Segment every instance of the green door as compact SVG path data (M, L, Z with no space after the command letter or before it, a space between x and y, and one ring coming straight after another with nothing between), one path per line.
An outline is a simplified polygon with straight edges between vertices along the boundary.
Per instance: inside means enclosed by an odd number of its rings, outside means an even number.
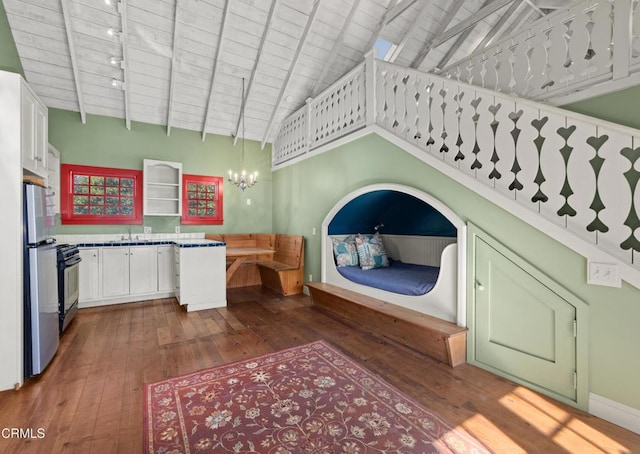
M502 375L530 384L544 392L577 401L576 384L576 308L522 268L480 238L476 238L475 262L475 360Z

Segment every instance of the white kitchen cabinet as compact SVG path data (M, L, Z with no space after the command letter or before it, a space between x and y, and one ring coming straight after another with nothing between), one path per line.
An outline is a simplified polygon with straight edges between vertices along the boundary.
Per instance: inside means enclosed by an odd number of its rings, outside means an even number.
M130 247L106 247L102 249L102 298L108 298L129 295L130 291L129 252Z
M22 202L23 152L26 146L34 148L37 142L35 136L35 106L27 105L23 115L23 105L25 105L25 92L30 95L29 102L38 101L20 75L0 70L0 167L2 174L0 181L0 211L2 218L0 229L0 248L2 252L0 280L0 299L3 303L2 317L0 317L0 379L0 390L13 389L16 385L20 386L24 383L23 352L23 228L22 224L23 210ZM40 104L41 122L46 120L46 108ZM42 163L32 161L29 165L41 164L40 170L46 169ZM38 129L46 134L46 127ZM37 174L39 166L35 165L35 169Z
M60 154L56 148L51 145L48 145L47 164L47 186L53 191L54 207L55 213L60 213Z
M101 296L100 285L101 276L100 271L100 248L80 248L79 252L82 260L79 267L79 304L95 301L99 300Z
M137 246L129 248L129 295L136 295L156 293L158 291L157 256L157 246Z
M158 246L157 251L158 286L158 292L174 292L174 247L170 245L166 246Z
M222 246L210 247L176 247L176 254L175 258L176 268L175 295L181 305L185 306L188 312L199 310L222 307L226 306L226 247Z
M26 83L22 80L21 89L21 121L22 125L21 130L22 168L32 174L45 178L48 176L47 160L48 146L48 125L47 108L38 98Z
M181 195L182 197L182 164L178 162L161 161L145 159L143 162L143 172L144 192L143 207L144 215L161 216L181 216L182 210Z

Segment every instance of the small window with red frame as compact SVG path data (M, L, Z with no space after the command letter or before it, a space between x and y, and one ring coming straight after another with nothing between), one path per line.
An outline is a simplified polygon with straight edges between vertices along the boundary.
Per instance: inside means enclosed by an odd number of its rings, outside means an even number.
M223 224L223 178L219 177L183 174L183 205L181 221L182 224L212 224L216 225Z
M137 170L61 164L61 223L66 224L142 224L142 170Z

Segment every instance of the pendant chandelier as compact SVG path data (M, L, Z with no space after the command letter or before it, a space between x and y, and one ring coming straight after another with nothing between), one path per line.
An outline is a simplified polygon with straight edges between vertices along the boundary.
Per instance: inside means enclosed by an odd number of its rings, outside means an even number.
M242 124L242 171L239 173L229 170L229 174L228 181L235 185L243 191L253 186L257 183L258 173L257 171L247 175L246 171L244 169L245 139L245 79L242 77L242 102L241 106Z

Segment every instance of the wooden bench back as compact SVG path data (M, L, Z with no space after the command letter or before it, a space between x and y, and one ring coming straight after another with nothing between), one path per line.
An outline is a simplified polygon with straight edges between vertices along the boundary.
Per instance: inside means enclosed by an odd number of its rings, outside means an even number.
M304 250L304 236L294 235L277 234L275 240L275 253L272 261L283 263L298 268L300 267L303 260Z
M256 248L274 249L275 245L275 234L207 234L204 238L219 241L224 241L227 245L228 248Z

